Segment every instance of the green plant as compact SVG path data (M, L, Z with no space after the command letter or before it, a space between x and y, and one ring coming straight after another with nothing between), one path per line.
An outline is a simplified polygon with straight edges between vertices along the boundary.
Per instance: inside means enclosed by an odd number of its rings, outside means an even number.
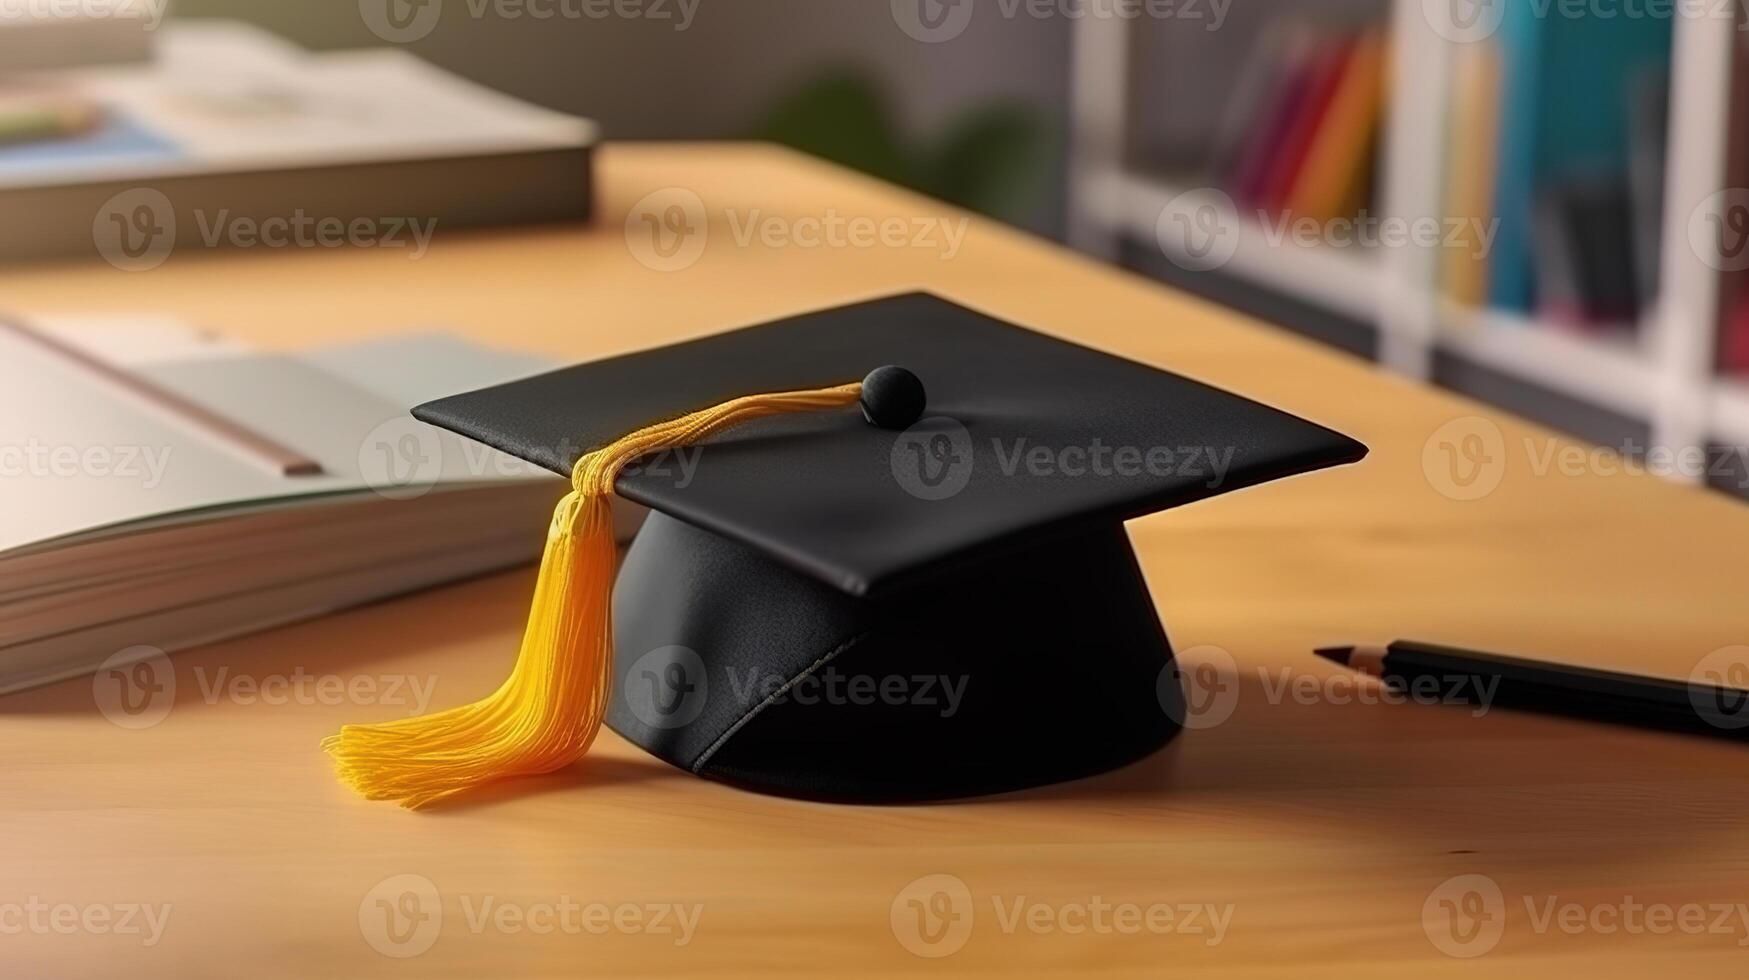
M998 103L975 107L954 118L934 140L909 143L898 130L886 101L873 83L855 74L836 74L818 79L780 102L757 128L754 134L971 209L1010 221L1021 220L1037 207L1045 188L1048 159L1048 125L1040 113L1023 106Z

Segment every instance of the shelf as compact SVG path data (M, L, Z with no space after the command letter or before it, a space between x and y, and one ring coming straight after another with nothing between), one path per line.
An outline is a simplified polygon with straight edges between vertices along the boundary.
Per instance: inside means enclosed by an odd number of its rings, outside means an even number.
M1309 248L1289 240L1272 243L1266 229L1254 218L1241 218L1239 241L1234 255L1221 270L1268 288L1369 323L1376 319L1383 285L1381 265L1369 249ZM1165 247L1155 232L1159 217L1181 195L1192 188L1156 178L1123 172L1107 172L1089 177L1086 200L1092 216L1101 223L1136 240Z
M1440 309L1437 342L1440 348L1478 364L1623 414L1643 418L1653 411L1658 373L1651 359L1638 340L1626 334L1581 334L1542 324L1524 316L1497 310L1468 308L1447 304Z
M1713 437L1742 445L1749 445L1749 379L1729 377L1718 380L1713 386L1711 411L1714 427Z
M1655 444L1683 450L1714 440L1749 446L1749 377L1714 377L1709 366L1716 338L1718 272L1685 244L1694 208L1723 186L1732 56L1738 36L1731 18L1675 18L1661 237L1660 284L1667 302L1649 314L1634 336L1571 331L1500 311L1456 308L1438 298L1440 263L1424 249L1368 250L1278 240L1257 220L1241 221L1232 257L1220 267L1223 275L1377 329L1381 362L1413 377L1426 379L1437 352L1645 423ZM1145 244L1187 270L1200 266L1155 233L1159 218L1194 182L1136 172L1126 164L1134 109L1125 85L1132 49L1126 23L1086 19L1075 24L1070 179L1070 240L1097 255L1111 256L1120 237ZM1391 105L1381 137L1377 207L1385 215L1443 215L1450 132L1446 122L1459 43L1441 35L1418 0L1390 0L1392 23Z

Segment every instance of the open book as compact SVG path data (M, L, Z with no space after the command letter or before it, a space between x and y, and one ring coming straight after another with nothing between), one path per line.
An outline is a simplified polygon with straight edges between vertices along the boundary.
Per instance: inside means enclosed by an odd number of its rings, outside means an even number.
M91 672L119 651L136 647L177 649L537 558L563 481L522 462L412 420L406 407L436 396L533 374L550 366L537 357L487 349L443 334L426 334L295 354L260 353L201 333L177 321L132 319L124 325L100 320L33 320L31 328L311 458L322 472L292 477L273 473L201 428L103 383L76 362L0 330L0 617L0 693Z

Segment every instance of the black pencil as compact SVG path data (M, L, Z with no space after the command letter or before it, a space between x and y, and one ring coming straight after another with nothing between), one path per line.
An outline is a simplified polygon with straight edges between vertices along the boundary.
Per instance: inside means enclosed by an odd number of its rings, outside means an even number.
M1387 647L1359 645L1316 649L1316 655L1379 679L1415 700L1477 704L1564 715L1621 724L1732 738L1749 738L1749 691L1694 681L1682 681L1549 663L1410 641L1394 641Z

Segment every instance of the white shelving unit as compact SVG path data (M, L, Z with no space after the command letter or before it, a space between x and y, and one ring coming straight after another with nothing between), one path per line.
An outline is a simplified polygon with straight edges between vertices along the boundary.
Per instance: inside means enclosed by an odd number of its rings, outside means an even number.
M1749 446L1749 382L1714 376L1717 272L1689 248L1688 219L1696 206L1723 187L1733 22L1719 17L1677 17L1674 32L1659 301L1633 339L1561 331L1502 311L1461 308L1440 298L1435 250L1410 246L1368 249L1315 246L1271 239L1259 225L1241 222L1238 246L1223 272L1377 327L1380 363L1412 377L1428 378L1436 350L1649 424L1653 446L1684 452L1716 439ZM1126 169L1129 19L1084 17L1075 22L1070 163L1070 240L1082 250L1110 257L1123 239L1153 244L1159 215L1187 188ZM1393 0L1391 104L1382 145L1379 216L1408 220L1442 216L1449 69L1458 43L1436 34L1423 11L1424 0Z

